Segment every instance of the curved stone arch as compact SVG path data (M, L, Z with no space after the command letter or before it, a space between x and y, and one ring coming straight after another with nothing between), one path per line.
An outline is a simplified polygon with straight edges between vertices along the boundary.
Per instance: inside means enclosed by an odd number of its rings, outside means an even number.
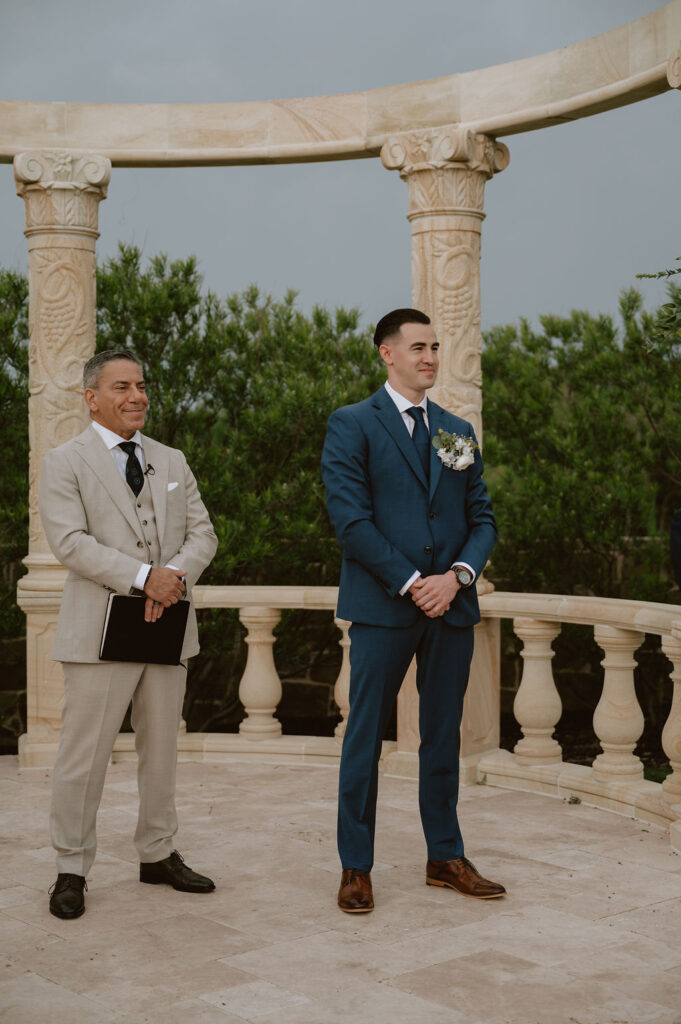
M0 102L0 162L8 162L27 149L85 150L106 156L117 166L164 166L251 164L320 161L377 156L388 137L398 133L457 124L491 136L504 136L566 122L651 97L681 84L681 61L677 52L681 38L681 0L674 0L648 15L600 35L545 54L468 72L356 93L258 102L189 104L119 104Z

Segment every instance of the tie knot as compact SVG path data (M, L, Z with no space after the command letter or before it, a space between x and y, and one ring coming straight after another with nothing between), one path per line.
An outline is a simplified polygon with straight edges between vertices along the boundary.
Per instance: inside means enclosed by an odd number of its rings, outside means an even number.
M425 426L424 414L424 410L422 406L413 406L406 410L408 415L410 415L416 423L422 422Z
M124 441L126 442L121 442L117 445L126 452L129 456L135 454L136 447L135 442L131 441Z

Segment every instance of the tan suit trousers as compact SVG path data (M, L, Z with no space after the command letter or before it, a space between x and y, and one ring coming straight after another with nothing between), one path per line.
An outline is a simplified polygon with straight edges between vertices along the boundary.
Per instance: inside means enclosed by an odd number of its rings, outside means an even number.
M173 838L177 831L175 788L178 732L186 683L186 667L131 663L71 663L63 664L65 676L65 700L59 749L54 769L50 823L52 843L57 853L57 871L86 876L93 863L97 847L96 820L111 752L129 704L132 699L132 717L138 761L139 810L135 844L141 862L156 862L169 856L174 847Z

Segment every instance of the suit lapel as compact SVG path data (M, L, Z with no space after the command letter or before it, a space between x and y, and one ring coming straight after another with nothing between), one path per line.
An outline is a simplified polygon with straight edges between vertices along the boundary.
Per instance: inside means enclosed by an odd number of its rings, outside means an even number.
M431 501L438 485L442 471L443 464L437 454L436 450L432 445L432 439L437 436L438 430L443 423L444 418L442 409L434 403L428 400L427 409L431 442L430 453L430 489L429 494Z
M428 488L428 483L415 446L400 413L384 387L381 387L378 392L374 395L373 404L377 417L388 432L418 479L424 487Z
M129 488L122 478L111 454L102 440L94 429L89 428L75 440L80 446L80 454L91 470L96 475L118 509L139 537L142 537L141 527L135 515L131 501Z
M164 447L151 439L143 435L142 441L148 472L146 478L149 484L160 546L162 547L166 521L168 491L169 457ZM153 473L150 471L153 466Z

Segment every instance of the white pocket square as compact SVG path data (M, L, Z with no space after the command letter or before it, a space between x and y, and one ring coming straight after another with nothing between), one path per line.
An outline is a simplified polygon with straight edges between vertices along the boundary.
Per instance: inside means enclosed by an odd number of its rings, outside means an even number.
M167 488L168 492L172 491L173 490L178 486L178 482L173 482L169 483Z

